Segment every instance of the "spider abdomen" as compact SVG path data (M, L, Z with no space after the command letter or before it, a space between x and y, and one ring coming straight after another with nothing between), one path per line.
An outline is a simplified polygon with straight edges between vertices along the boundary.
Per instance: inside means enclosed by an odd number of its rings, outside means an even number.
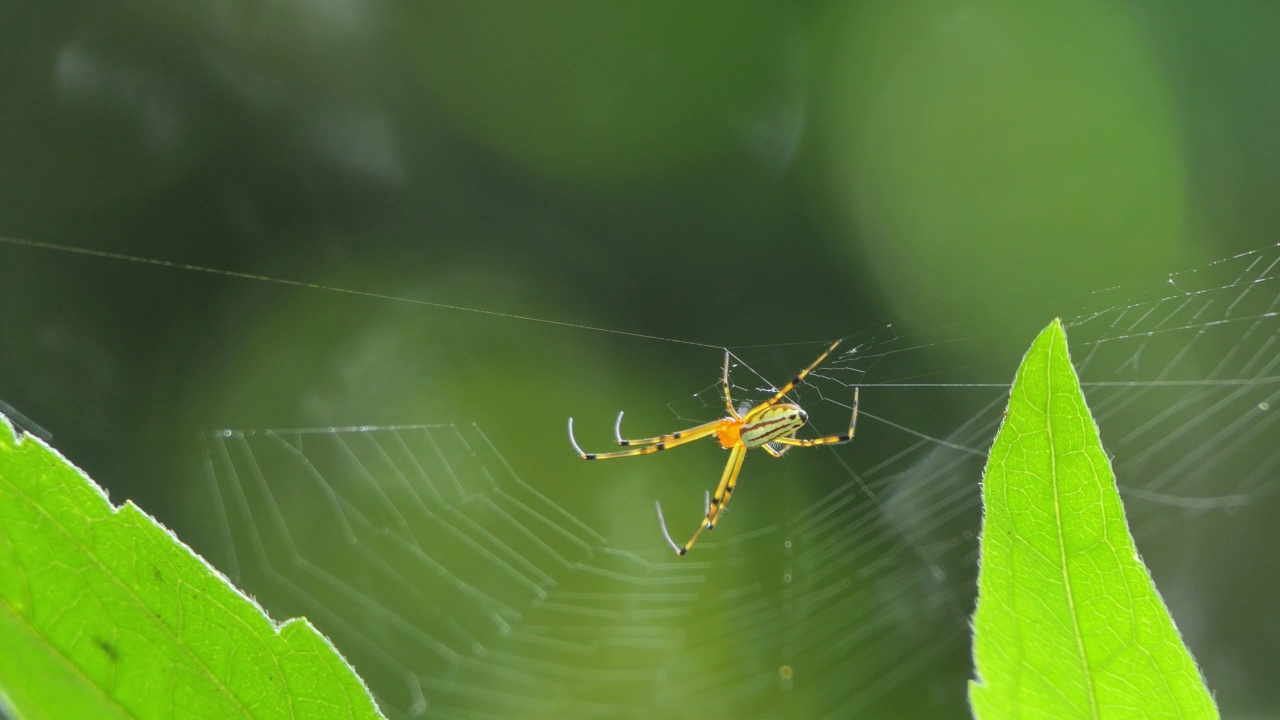
M780 404L764 408L754 416L749 415L742 420L739 429L740 441L746 448L758 447L792 435L807 422L807 414L799 406L792 404Z

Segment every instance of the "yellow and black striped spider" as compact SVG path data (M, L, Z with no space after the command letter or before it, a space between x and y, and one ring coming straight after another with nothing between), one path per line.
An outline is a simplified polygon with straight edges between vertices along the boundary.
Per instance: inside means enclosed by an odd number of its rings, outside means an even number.
M658 515L664 536L671 547L680 556L684 556L694 544L703 530L712 530L732 496L747 448L760 447L773 456L780 457L793 447L808 447L849 442L853 438L858 414L858 389L854 390L851 421L846 434L812 439L797 439L795 434L807 421L808 415L798 404L780 402L841 344L837 339L819 357L767 400L753 407L736 410L730 393L729 374L730 355L726 350L722 380L725 405L730 416L684 430L661 436L636 440L623 439L620 428L624 412L619 412L615 426L615 438L620 446L640 446L635 449L605 453L585 453L574 439L572 416L568 421L569 439L574 450L585 460L607 459L651 454L714 435L723 448L730 450L730 456L715 494L708 496L704 519L691 538L681 547L674 541L666 527L660 504L656 503Z

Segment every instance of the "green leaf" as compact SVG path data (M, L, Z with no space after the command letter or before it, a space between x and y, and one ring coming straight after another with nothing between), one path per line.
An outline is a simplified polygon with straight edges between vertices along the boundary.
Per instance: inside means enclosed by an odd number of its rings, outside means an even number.
M16 439L9 423L0 416L0 695L23 718L241 718L375 718L381 716L367 689L330 643L302 618L276 626L258 606L155 521L129 502L115 509L97 485L36 438Z
M1017 372L1005 420L990 453L983 483L984 510L978 602L974 618L974 656L978 679L970 684L970 702L977 718L1215 718L1219 716L1197 667L1181 639L1138 554L1126 524L1114 476L1067 353L1066 335L1056 319L1035 341Z

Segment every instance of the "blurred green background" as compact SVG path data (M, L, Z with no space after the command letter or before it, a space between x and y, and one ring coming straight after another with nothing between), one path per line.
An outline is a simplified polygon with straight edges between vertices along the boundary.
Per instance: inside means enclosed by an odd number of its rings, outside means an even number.
M3 3L0 14L0 234L731 348L776 383L816 356L821 340L848 335L883 354L840 382L1007 383L1033 333L1055 316L1086 312L1096 291L1158 286L1166 274L1275 244L1280 10L1259 3L963 2L430 2ZM215 429L476 422L521 479L618 548L664 551L650 515L653 497L684 504L672 533L692 528L702 488L718 478L723 456L709 448L585 467L566 448L563 420L574 414L583 446L605 449L615 411L626 407L632 432L651 435L715 417L720 350L0 244L0 398L52 432L54 445L121 499L132 498L230 573L229 542L212 508L199 433ZM674 656L599 655L581 661L594 669L643 665L660 674L593 684L565 682L527 707L463 693L407 655L388 659L343 642L375 622L341 613L315 589L292 595L271 590L283 568L239 580L278 617L305 612L355 660L392 716L844 717L964 717L978 471L971 459L947 471L951 494L920 502L939 519L916 529L885 458L900 458L888 425L865 421L854 449L771 464L751 456L734 513L696 566L701 580L684 616L663 620L687 641ZM1226 433L1241 439L1193 496L1248 495L1230 514L1155 503L1138 512L1184 531L1137 538L1227 717L1280 715L1280 693L1272 684L1280 632L1271 613L1280 572L1253 567L1249 549L1274 545L1275 482L1277 427L1203 398L1169 422L1187 446ZM744 615L708 631L718 591L751 586L779 617L791 617L790 559L725 537L805 513L837 484L866 475L858 511L915 572L945 575L922 602L902 579L878 581L854 607L902 656L832 644L838 675L805 683L804 658ZM1235 346L1255 357L1239 401L1255 409L1271 394L1277 323L1261 319L1255 330L1182 355L1184 338L1143 346L1145 376L1126 354L1084 380L1156 380L1170 366L1192 381L1219 378ZM940 388L863 395L864 409L936 439L967 431L992 400ZM1123 399L1112 451L1150 463L1158 443L1139 432L1187 396ZM846 388L836 382L805 395L824 430L840 427ZM736 679L702 686L668 682L678 671ZM520 680L495 672L491 692L518 699ZM525 669L554 661L542 645L516 658ZM1277 293L1265 282L1250 300L1265 309ZM797 619L801 631L850 619ZM430 618L409 621L429 636L440 630ZM466 602L440 600L446 618Z

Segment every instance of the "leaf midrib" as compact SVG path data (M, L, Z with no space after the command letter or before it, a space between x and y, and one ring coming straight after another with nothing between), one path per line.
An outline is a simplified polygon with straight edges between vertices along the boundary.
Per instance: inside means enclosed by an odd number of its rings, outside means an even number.
M1054 442L1052 405L1054 388L1053 375L1054 360L1053 345L1058 339L1056 335L1050 339L1051 345L1046 364L1046 395L1045 404L1046 430L1048 438L1051 484L1053 488L1053 503L1057 533L1056 541L1058 545L1065 593L1071 620L1090 710L1090 718L1099 718L1098 705L1086 648L1081 630L1078 609L1074 600L1073 586L1068 568L1068 561L1063 524L1057 460L1057 449Z

